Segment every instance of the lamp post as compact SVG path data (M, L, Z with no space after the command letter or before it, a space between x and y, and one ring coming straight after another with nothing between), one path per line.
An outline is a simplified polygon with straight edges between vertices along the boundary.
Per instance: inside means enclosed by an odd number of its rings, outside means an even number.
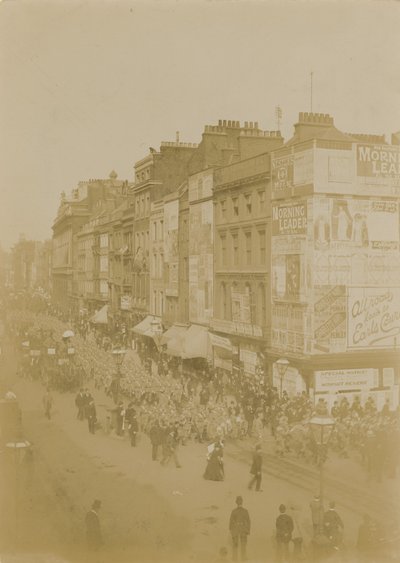
M324 490L324 473L323 471L327 448L335 423L335 421L326 415L316 415L310 419L309 424L312 434L318 448L319 481L319 486L320 504L321 508L319 518L319 534L321 535L323 531L322 513Z
M282 399L283 387L283 379L286 372L289 366L290 362L285 358L281 358L276 361L276 364L277 368L280 378L280 396Z
M17 546L18 542L19 514L19 476L20 456L20 452L24 451L31 446L30 442L18 436L16 440L6 443L6 448L10 451L14 452L13 456L14 460L15 477L14 498L14 513L15 519L14 523L15 543Z

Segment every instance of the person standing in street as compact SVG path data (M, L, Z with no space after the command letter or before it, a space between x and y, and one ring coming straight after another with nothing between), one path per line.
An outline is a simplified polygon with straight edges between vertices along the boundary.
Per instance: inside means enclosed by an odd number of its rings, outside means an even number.
M45 415L50 421L51 417L51 411L53 404L53 398L50 392L51 391L48 387L45 394L43 397L43 404L45 412Z
M243 498L237 495L236 502L237 507L232 510L229 523L229 530L232 536L233 552L232 558L234 562L238 560L238 551L239 543L240 541L241 555L241 560L245 561L247 557L246 548L247 550L247 537L250 533L251 523L248 510L243 507Z
M171 424L167 433L165 444L165 448L163 450L163 458L160 463L164 466L167 465L172 456L174 460L176 468L181 468L177 455L177 452L179 441L176 428Z
M157 462L158 449L161 444L163 440L162 431L158 419L152 424L149 435L152 447L152 460Z
M88 421L88 428L90 433L95 434L95 425L97 421L97 415L95 405L93 400L93 398L87 406L85 410L86 417Z
M85 417L85 406L86 402L85 397L84 390L85 389L81 388L75 399L75 404L78 409L78 411L77 416L78 420L83 420Z
M286 512L286 506L282 504L279 507L279 515L276 520L276 534L277 556L277 561L280 563L287 563L289 559L289 543L291 540L294 527L293 519Z
M315 494L314 497L310 503L311 517L313 526L314 536L319 532L319 527L322 523L323 515L324 512L323 507L319 494Z
M324 513L323 522L323 527L325 535L329 538L334 549L338 550L341 543L344 526L343 522L341 518L335 509L335 502L331 501L329 504L329 509Z
M119 401L118 405L115 410L116 416L116 433L118 436L122 436L123 434L124 418L125 414L125 410L122 401Z
M94 550L98 550L103 543L103 541L98 512L101 507L101 500L95 500L92 505L91 510L87 513L85 518L87 542L89 549Z
M248 485L248 489L252 490L254 483L256 486L255 491L262 492L261 486L262 476L262 466L263 460L261 450L261 445L257 443L255 450L253 454L253 458L251 467L250 472L253 476Z
M131 446L134 447L136 446L136 438L138 430L138 422L136 416L136 412L134 408L133 402L130 402L126 410L125 415L125 420L127 423Z

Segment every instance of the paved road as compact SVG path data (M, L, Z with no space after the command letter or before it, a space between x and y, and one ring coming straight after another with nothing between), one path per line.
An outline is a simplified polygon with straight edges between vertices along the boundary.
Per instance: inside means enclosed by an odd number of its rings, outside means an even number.
M226 480L220 484L202 480L205 462L205 445L191 444L180 449L182 470L171 466L164 468L150 459L150 445L146 436L142 438L137 448L131 448L126 440L100 432L93 436L89 434L85 423L77 420L72 395L55 393L55 411L51 422L44 418L41 405L42 388L39 383L20 380L12 383L22 405L25 433L34 444L34 469L32 479L27 479L28 472L21 471L19 506L19 551L27 553L49 553L69 561L90 561L85 549L83 522L85 513L94 498L100 498L103 503L101 517L106 543L104 551L96 556L96 562L105 561L121 562L138 561L211 562L215 560L220 547L229 545L227 522L237 494L242 494L252 517L252 531L249 541L249 561L274 561L271 538L278 505L282 502L294 505L296 517L304 537L309 537L311 532L308 503L317 483L316 476L303 474L286 462L267 457L262 493L248 492L246 487L249 476L248 445L228 445L226 449ZM345 521L347 544L351 545L359 519L352 504L336 489L338 507ZM102 392L94 391L100 416L105 416L109 401ZM15 373L15 360L9 355L2 379ZM9 550L3 534L3 552ZM9 495L8 503L14 499Z

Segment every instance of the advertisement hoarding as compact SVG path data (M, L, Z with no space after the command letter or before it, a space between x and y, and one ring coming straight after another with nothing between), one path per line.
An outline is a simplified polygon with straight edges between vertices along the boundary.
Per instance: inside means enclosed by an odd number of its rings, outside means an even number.
M391 348L400 344L400 287L381 288L363 287L349 287L348 293L347 336L347 349L368 349Z

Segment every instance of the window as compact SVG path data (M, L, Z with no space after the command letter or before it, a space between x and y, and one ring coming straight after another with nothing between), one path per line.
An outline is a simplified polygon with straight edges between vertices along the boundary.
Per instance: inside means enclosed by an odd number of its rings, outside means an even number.
M160 222L160 240L162 241L164 238L164 222L162 219Z
M245 235L245 245L246 261L246 265L251 265L252 263L252 236L251 232L246 232Z
M260 230L259 233L259 262L262 266L266 264L266 235L265 230Z
M221 212L221 216L222 218L226 218L226 200L224 199L225 200L221 200L220 205Z
M164 294L161 290L160 295L160 315L163 315L164 313Z
M103 248L107 248L108 246L108 235L106 234L101 234L100 237L100 247Z
M227 256L226 239L226 235L220 235L221 249L221 257L222 265L225 266L227 265Z
M157 241L157 222L153 222L153 240L156 241Z
M108 256L101 256L100 259L100 272L107 272L108 270Z
M234 197L233 199L232 197L232 204L233 216L237 217L239 214L239 202L238 197Z
M250 194L245 194L245 200L246 212L247 214L251 214L252 210L252 195Z
M265 210L265 201L266 203L265 196L265 191L263 190L258 192L259 204L259 213L263 213Z
M238 233L233 233L232 236L232 250L233 264L234 266L238 266L239 262L239 250Z
M249 316L248 321L252 324L253 324L255 317L255 306L254 297L251 285L247 282L245 286L245 292L248 297L249 309Z
M150 211L150 194L147 194L146 197L146 203L145 214L148 215Z

